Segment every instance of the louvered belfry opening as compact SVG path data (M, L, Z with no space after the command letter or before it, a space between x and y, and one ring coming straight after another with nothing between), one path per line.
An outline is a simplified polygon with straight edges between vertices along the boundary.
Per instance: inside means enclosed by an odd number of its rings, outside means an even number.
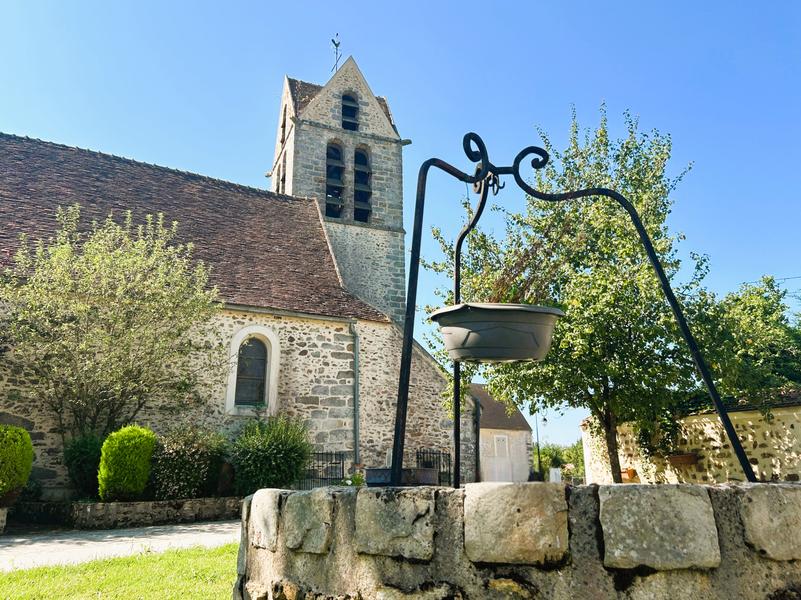
M342 217L342 210L344 202L343 197L344 184L343 180L344 164L341 146L332 143L327 146L326 159L326 206L325 213L327 217L338 218Z
M371 172L369 157L366 151L361 149L356 149L354 156L354 221L368 222L371 212L371 198L372 194L371 183Z

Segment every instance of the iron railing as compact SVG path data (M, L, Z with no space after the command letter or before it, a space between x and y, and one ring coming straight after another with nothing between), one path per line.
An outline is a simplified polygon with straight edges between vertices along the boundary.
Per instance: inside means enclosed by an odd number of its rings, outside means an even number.
M314 452L304 475L296 484L296 489L301 490L308 490L321 487L339 484L345 477L345 455L341 452Z
M439 486L450 486L452 481L451 457L450 453L434 449L418 449L416 452L416 463L418 468L433 468L437 469L439 476Z

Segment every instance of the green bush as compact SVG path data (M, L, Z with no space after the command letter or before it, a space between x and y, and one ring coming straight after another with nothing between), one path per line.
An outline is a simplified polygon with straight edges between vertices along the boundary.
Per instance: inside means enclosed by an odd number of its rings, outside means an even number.
M262 488L286 488L299 479L304 472L311 456L312 446L308 439L307 429L300 421L282 416L262 421L257 420L248 422L232 445L231 454L231 461L234 467L236 488L240 495L249 495Z
M24 428L8 425L0 425L0 506L8 505L13 501L25 486L31 473L34 455L30 436Z
M185 498L194 498L215 495L217 491L217 485L226 448L226 440L221 434L200 428L191 426L177 429L158 439L153 458L152 479L155 498L161 500Z
M98 473L101 457L101 451L103 444L103 439L91 433L83 436L75 437L66 443L64 451L65 462L71 482L81 498L96 498L98 494Z
M152 430L132 425L120 429L110 434L102 445L101 458L98 474L99 494L102 501L133 500L140 499L148 483L151 467L151 461L156 443L156 437Z

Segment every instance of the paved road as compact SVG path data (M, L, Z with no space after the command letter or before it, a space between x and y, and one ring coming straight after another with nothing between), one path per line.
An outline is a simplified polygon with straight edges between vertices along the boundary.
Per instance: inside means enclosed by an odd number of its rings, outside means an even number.
M240 521L226 521L177 525L153 526L127 529L92 531L67 531L21 535L0 535L0 572L49 565L80 563L96 559L130 555L146 551L159 552L173 548L184 548L196 546L213 547L239 541Z

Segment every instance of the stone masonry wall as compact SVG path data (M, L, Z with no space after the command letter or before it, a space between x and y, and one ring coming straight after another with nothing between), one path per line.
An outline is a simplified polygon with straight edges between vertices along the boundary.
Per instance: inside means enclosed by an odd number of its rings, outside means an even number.
M326 147L333 141L342 147L345 166L343 177L345 205L342 210L342 219L322 217L345 287L355 295L381 310L397 322L402 322L405 304L405 267L403 217L401 145L393 140L376 139L365 133L333 129L318 124L299 121L293 131L294 155L290 172L292 176L291 193L296 196L318 198L321 214L325 214ZM371 179L372 194L371 203L372 210L368 224L353 221L353 171L354 153L357 148L367 149L373 173Z
M478 483L459 490L440 488L321 488L307 493L264 489L245 499L234 599L264 600L539 599L716 599L775 600L797 598L801 591L801 485L761 484L730 486L671 485L628 485L567 487L553 483Z
M403 322L405 310L405 281L404 236L403 231L378 230L359 223L349 224L337 223L329 219L325 223L327 232L337 263L341 275L347 289L356 296L383 311L398 324Z
M249 325L262 325L272 330L279 337L281 369L279 373L278 392L279 412L304 419L309 425L313 441L319 450L353 452L353 340L347 323L250 312L226 310L221 317L217 331L227 349L235 332ZM33 476L43 484L46 498L62 496L68 481L63 459L62 442L55 419L46 406L33 404L23 396L25 381L14 376L0 380L0 423L19 424L30 431L36 455ZM137 417L137 422L161 433L182 423L194 423L233 433L244 423L247 417L227 415L225 408L227 375L210 384L203 402L196 404L169 405L155 402Z
M650 483L719 483L745 480L742 471L716 414L704 414L681 419L682 432L676 449L676 453L697 453L697 463L675 466L663 457L645 458L638 446L633 428L628 423L618 428L619 455L622 470L633 469L636 473L631 480ZM758 478L765 481L775 480L798 481L801 476L801 406L777 408L773 410L771 420L755 410L730 412L730 417ZM591 483L612 483L608 457L603 441L593 436L587 425L581 425L585 452L586 482Z
M280 368L278 382L278 412L303 419L307 424L317 451L344 451L349 463L354 454L354 339L348 322L232 310L225 310L220 319L217 331L227 350L234 334L245 326L260 325L269 328L278 338L280 346ZM360 321L356 325L360 340L360 375L362 463L368 466L384 466L392 438L401 338L397 325ZM47 407L25 399L26 381L20 376L0 375L0 422L23 426L31 433L35 454L33 477L43 485L45 500L64 497L69 485L63 459L62 441L55 418ZM407 442L407 465L414 466L414 449L435 448L451 451L450 422L443 407L441 394L445 381L430 357L416 351L414 360ZM161 433L185 423L201 424L233 435L248 417L225 414L227 375L215 382L210 382L203 401L196 404L169 405L155 402L137 417L137 422ZM463 450L466 467L465 480L472 481L471 461L474 434L469 420L463 423Z

